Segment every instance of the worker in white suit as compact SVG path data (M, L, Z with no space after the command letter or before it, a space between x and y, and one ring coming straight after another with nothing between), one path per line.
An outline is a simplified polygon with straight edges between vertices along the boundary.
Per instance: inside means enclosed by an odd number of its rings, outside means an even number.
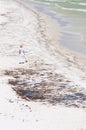
M25 62L25 52L23 46L24 45L20 45L19 52L20 60L19 64L24 64Z

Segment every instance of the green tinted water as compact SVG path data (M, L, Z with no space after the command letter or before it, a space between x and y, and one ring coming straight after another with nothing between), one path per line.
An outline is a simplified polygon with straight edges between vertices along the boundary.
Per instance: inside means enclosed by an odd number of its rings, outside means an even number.
M39 1L46 4L50 4L48 5L51 6L52 10L58 13L65 19L70 23L71 23L71 24L70 28L65 28L68 29L68 31L74 31L80 33L82 38L85 44L86 42L86 37L85 39L86 35L85 37L86 33L86 0L36 0L34 1Z
M62 33L60 43L64 46L68 48L73 50L74 51L84 54L86 54L86 36L85 38L86 32L86 4L85 0L21 0L23 1L27 3L27 4L31 4L40 12L46 13L47 15L52 16L50 17L54 19L61 25L60 29L61 35Z

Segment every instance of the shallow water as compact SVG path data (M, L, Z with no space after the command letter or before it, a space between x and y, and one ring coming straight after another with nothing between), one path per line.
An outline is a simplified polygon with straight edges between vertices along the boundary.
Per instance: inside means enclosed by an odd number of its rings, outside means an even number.
M77 3L77 0L60 0L60 3L59 0L22 0L22 1L32 4L37 10L42 12L50 16L51 16L51 18L55 19L61 26L61 30L62 36L60 42L62 45L74 51L84 54L86 54L86 40L85 36L86 32L86 16L85 18L86 14L86 5L84 0L82 1L79 0ZM62 2L65 1L67 2Z
M76 34L64 32L61 33L63 34L61 39L60 42L63 46L69 48L74 51L76 51L80 53L86 54L86 45L81 43L80 37Z
M36 1L40 1L46 5L49 6L51 6L51 9L54 11L59 14L68 21L71 22L72 26L74 27L74 31L78 32L83 35L83 39L84 39L86 40L85 36L86 34L86 0L33 0Z

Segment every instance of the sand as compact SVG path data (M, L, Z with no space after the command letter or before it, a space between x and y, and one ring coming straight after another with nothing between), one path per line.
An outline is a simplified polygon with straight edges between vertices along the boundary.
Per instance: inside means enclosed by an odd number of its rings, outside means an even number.
M12 89L18 87L25 87L21 85L16 84L14 86L12 83L14 81L18 80L21 82L24 78L25 82L27 78L32 87L32 83L33 84L39 83L44 80L48 83L52 82L54 85L58 85L57 79L60 75L60 82L64 83L70 81L67 85L69 87L73 86L75 92L81 92L85 98L86 96L86 59L84 56L66 49L60 45L59 41L61 34L59 33L60 27L57 23L48 16L38 12L32 7L27 5L23 3L18 0L15 1L11 0L0 0L0 58L0 114L0 129L7 129L12 130L10 129L23 130L27 129L34 130L86 130L86 98L82 100L80 105L80 99L79 102L78 107L72 105L70 106L64 104L64 102L53 104L48 102L44 100L32 100L28 98L28 101L23 96L23 99ZM25 49L26 55L28 62L24 64L19 64L19 55L18 53L19 49L19 45L22 43ZM71 89L66 90L62 89L61 94L70 91ZM20 71L20 70L27 72L23 76ZM53 79L54 75L58 76ZM20 77L14 77L18 75ZM52 85L47 87L51 87L52 89ZM74 103L78 102L76 100ZM50 77L48 77L50 73ZM12 81L11 83L8 82Z

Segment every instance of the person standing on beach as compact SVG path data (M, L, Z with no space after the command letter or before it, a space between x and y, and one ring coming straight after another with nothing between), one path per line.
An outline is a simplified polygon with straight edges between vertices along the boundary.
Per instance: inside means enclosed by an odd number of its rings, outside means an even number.
M25 62L25 52L22 44L21 43L19 50L20 61L19 64L24 64Z

